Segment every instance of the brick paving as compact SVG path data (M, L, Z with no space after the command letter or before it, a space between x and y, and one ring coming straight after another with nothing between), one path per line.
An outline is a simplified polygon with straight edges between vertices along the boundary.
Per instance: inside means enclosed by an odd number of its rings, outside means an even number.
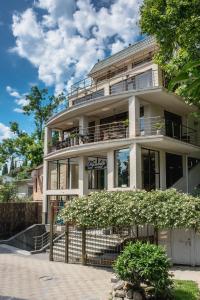
M14 253L12 250L4 248L0 244L0 300L109 300L109 291L111 287L110 281L111 275L112 277L111 269L106 269L77 265L60 263L58 262L49 262L46 254L31 255L27 256ZM177 279L197 281L200 288L200 268L179 267L175 267L171 270Z
M23 256L19 254L13 254L11 251L4 249L0 246L0 300L107 300L109 297L111 270L99 268L77 265L67 264L56 262L49 262L46 255Z

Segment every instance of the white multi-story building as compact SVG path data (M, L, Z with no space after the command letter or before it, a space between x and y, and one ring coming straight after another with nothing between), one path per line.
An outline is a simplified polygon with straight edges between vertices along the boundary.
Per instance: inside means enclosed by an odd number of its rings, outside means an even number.
M193 118L191 113L197 111L196 107L187 105L181 98L165 89L165 79L162 72L152 59L157 47L153 38L148 38L129 47L110 57L96 63L90 72L88 78L73 85L68 96L68 102L65 108L50 119L46 125L45 134L45 144L43 192L44 196L43 205L44 221L48 222L49 203L54 200L61 205L73 197L85 195L97 190L104 190L113 191L120 190L124 191L138 189L163 189L174 187L184 192L191 192L200 182L199 174L200 166L198 158L200 154L199 123ZM55 136L60 136L56 142Z

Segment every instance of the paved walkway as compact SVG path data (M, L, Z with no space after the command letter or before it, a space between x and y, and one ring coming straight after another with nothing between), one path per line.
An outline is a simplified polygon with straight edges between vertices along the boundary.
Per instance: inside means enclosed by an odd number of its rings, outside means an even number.
M110 280L112 274L110 269L104 269L77 265L67 264L56 262L49 262L46 254L42 254L30 256L21 255L18 253L13 253L13 249L7 249L0 246L0 300L108 300L109 291L111 287ZM198 282L200 287L200 268L195 269L189 268L176 268L174 270L175 278L180 279L194 280Z
M83 266L79 265L66 264L57 262L49 262L45 255L23 256L19 254L14 254L0 246L0 299L3 300L79 300L107 300L110 287L110 280L111 274L110 270Z

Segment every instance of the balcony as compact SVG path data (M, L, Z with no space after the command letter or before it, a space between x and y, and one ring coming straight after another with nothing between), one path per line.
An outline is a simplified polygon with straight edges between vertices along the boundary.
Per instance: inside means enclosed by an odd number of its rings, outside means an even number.
M122 74L112 77L113 78L108 78L100 82L92 80L91 78L87 78L76 83L72 86L70 90L64 103L61 103L54 113L57 113L68 107L72 107L81 105L99 98L104 96L120 94L121 93L131 91L137 91L144 90L159 86L159 77L158 70L149 69L150 70L140 73L133 71L127 71Z
M56 142L56 144L52 146L51 151L56 151L61 149L84 144L107 141L107 140L122 139L127 138L129 135L129 130L128 125L126 119L125 121L117 122L93 126L79 130L78 129L70 133L68 137L61 141Z
M149 136L162 135L173 138L174 139L197 146L200 146L200 142L198 134L198 131L190 127L184 125L180 123L171 121L172 120L167 120L159 116L155 116L155 117L144 118L144 117L140 118L139 123L139 135L142 136Z

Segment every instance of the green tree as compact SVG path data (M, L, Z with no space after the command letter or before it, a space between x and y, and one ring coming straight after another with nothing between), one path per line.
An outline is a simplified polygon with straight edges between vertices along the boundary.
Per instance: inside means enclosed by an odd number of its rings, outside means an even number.
M156 62L161 66L169 80L180 72L185 64L200 59L200 50L199 46L200 36L200 0L144 0L143 4L141 7L141 15L140 24L143 33L154 36L156 39L159 46L159 49L155 57ZM182 84L176 92L187 98L189 97L190 102L197 102L192 95L189 96L187 92L187 84Z
M2 184L1 182L0 185L0 202L8 202L15 201L16 199L16 188L15 184L11 183L7 183L9 182Z
M51 117L54 110L60 103L64 101L64 95L62 94L58 96L50 96L47 89L40 89L36 86L33 86L29 95L26 96L27 101L28 99L28 104L23 107L24 113L24 114L33 116L34 121L36 130L35 129L36 138L40 141L42 140L43 136L43 132L44 126L48 119Z
M60 103L64 101L64 95L54 96L49 95L47 89L40 89L35 86L31 88L30 94L26 96L27 101L28 99L28 104L23 107L24 114L33 118L35 127L31 134L25 132L21 130L17 122L10 122L10 129L13 134L13 138L5 139L0 143L0 164L2 165L9 161L11 162L11 170L14 177L20 169L20 172L28 168L26 166L32 167L42 163L43 159L43 149L44 127L46 122L52 115L54 110ZM14 166L14 160L18 160L22 161L22 166L18 171Z

